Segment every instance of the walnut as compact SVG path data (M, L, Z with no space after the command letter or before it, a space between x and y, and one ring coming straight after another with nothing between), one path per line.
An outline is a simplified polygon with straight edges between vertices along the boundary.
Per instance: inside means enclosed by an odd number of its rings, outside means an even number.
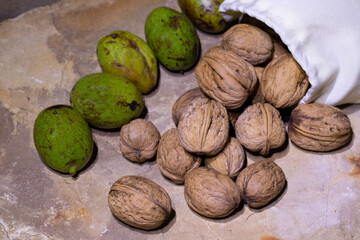
M237 209L241 200L240 192L235 183L229 176L218 172L216 170L204 167L200 167L188 173L185 179L184 192L185 199L189 207L199 214L206 217L213 218L222 218L227 216Z
M219 49L213 50L200 59L195 71L198 84L204 93L211 98L216 100L229 109L234 109L242 106L249 96L252 93L257 82L257 79L254 67L233 52Z
M261 79L263 72L265 68L263 67L258 66L254 67L257 78L257 79Z
M244 147L253 152L258 152L262 155L268 155L271 149L276 149L283 145L286 139L286 129L284 124L281 118L280 112L271 105L267 103L257 103L247 107L244 111L239 117L235 125L235 129L236 137Z
M207 158L205 160L205 166L213 169L219 172L227 175L232 178L234 178L238 175L244 164L245 160L245 152L243 147L237 139L231 136L229 140L225 147L220 153L213 157Z
M260 208L266 205L280 194L284 188L286 184L286 180L285 175L281 168L274 162L270 160L263 160L252 164L247 167L240 172L236 180L236 185L238 186L241 195L247 205L254 208Z
M214 46L209 48L205 51L204 56L211 52L215 51L222 50L222 47L220 46Z
M259 103L265 103L265 99L262 93L261 86L259 83L260 80L263 72L264 71L264 67L260 67L259 66L255 67L255 70L258 81L259 79L258 83L255 88L254 92L251 97L251 102L252 104Z
M289 120L288 129L288 134L291 141L299 147L306 150L317 151L329 151L341 148L351 140L352 134L351 122L345 113L340 109L336 107L319 103L312 103L308 104L303 104L296 107L292 112Z
M266 101L270 103L277 108L289 108L297 105L306 93L308 89L309 85L308 77L304 71L301 67L292 56L291 54L283 54L278 57L273 59L265 68L261 78L260 83L263 95Z
M238 24L233 26L224 33L221 40L221 45L223 49L232 51L243 58L250 63L254 65L257 65L266 61L271 58L273 49L273 43L271 38L269 34L257 27L252 25L242 23L244 24Z
M195 154L211 156L215 155L221 151L225 147L229 134L229 121L227 112L224 106L214 100L207 98L196 98L181 116L178 126L179 135L182 146L188 151Z
M235 125L238 118L240 116L244 109L241 107L242 108L232 109L227 109L229 121L230 122L230 126L234 129L231 130L235 129Z
M158 147L157 156L157 164L162 174L166 177L172 181L177 184L184 184L185 175L190 171L198 167L201 163L202 159L195 155L191 154L184 149L181 144L177 129L173 128L166 131L162 136Z
M191 89L182 94L176 101L173 106L172 109L172 118L176 126L177 126L180 119L181 115L184 111L190 104L195 98L207 98L198 86L197 88Z
M171 200L168 194L161 186L146 178L139 176L124 176L116 181L111 187L108 196L108 202L111 212L121 221L133 227L146 230L156 229L165 223L169 218L172 211Z
M125 158L133 162L142 163L154 157L155 156L160 138L160 134L156 127L155 127L153 123L147 120L139 118L131 121L127 124L123 125L120 131L120 147L121 151Z
M276 58L283 54L288 54L290 53L287 48L285 44L281 41L279 40L273 39L273 48L274 46L273 51L272 58Z

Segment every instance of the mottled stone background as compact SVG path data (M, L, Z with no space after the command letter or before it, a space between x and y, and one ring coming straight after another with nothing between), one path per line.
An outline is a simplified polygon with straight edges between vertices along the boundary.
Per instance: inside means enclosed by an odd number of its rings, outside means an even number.
M15 18L0 22L0 235L0 239L29 240L62 239L66 240L113 239L139 240L144 239L247 239L273 240L324 239L360 239L359 221L360 209L360 163L359 158L360 106L350 105L344 108L352 123L354 134L353 142L340 150L328 153L313 153L304 151L296 147L290 142L282 152L274 153L270 158L284 169L288 184L282 196L265 208L257 210L244 206L227 218L218 220L207 219L193 212L187 205L183 196L183 186L174 184L162 176L155 161L138 164L132 163L122 157L119 147L119 132L92 129L98 152L93 162L75 178L52 171L41 162L33 144L32 131L35 118L42 109L53 104L69 103L69 92L76 81L84 75L100 71L96 56L96 44L101 37L115 30L126 30L144 38L144 25L147 14L157 6L167 6L179 10L177 1L172 0L62 0L52 5L36 8ZM155 231L142 231L126 226L114 218L107 205L107 195L110 187L118 178L131 174L140 175L155 181L167 190L171 198L175 215L166 227ZM171 73L160 67L160 82L157 89L144 97L148 111L146 118L152 121L162 134L174 125L171 118L171 108L175 101L183 92L197 86L193 70L180 74ZM199 32L203 51L219 43L221 35L211 35ZM247 153L247 164L264 159L260 156Z

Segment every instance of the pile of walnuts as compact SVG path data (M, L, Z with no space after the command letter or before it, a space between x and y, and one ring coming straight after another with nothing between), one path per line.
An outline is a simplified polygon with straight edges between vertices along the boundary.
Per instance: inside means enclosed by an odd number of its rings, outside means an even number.
M152 122L142 119L137 119L122 127L120 134L120 145L124 156L129 160L140 163L155 157L161 174L176 184L184 184L184 198L190 208L200 215L211 218L223 218L237 210L242 202L253 208L264 207L279 196L286 186L286 178L282 169L273 161L267 159L273 152L281 151L288 137L296 145L304 150L315 151L331 151L344 146L351 140L352 134L350 120L342 110L332 106L316 103L298 105L310 86L307 75L282 43L260 28L249 24L237 24L223 34L220 44L207 50L196 67L195 71L198 87L185 92L177 99L172 109L172 116L175 127L168 130L161 136ZM111 210L118 219L134 227L145 229L155 229L165 224L171 214L171 199L163 188L150 180L135 176L127 176L118 180L111 188L109 195L109 205ZM246 151L261 155L265 159L246 166ZM280 112L285 109L292 110L287 126Z

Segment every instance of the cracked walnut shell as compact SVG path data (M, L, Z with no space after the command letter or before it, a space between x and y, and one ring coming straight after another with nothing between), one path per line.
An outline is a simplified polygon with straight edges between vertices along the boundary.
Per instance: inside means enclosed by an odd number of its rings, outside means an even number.
M108 196L108 204L111 211L119 220L133 227L145 230L150 230L158 228L168 220L172 211L171 200L167 192L158 184L146 178L139 176L124 176L116 181L111 187Z
M257 65L266 61L271 58L273 49L273 43L270 35L261 29L255 26L248 24L241 23L233 26L224 33L221 40L221 45L223 49L232 51L243 58L248 62L253 65Z
M351 140L352 136L351 122L346 114L340 109L336 107L319 103L311 103L309 104L303 104L296 107L292 112L289 120L288 129L288 134L291 141L300 148L313 151L329 151L341 148Z
M154 157L155 156L160 138L160 133L151 121L139 118L131 121L127 124L123 125L120 131L120 147L121 151L125 158L133 162L142 163Z
M247 205L254 208L258 208L262 207L266 205L274 199L281 193L284 188L286 184L286 180L285 175L281 168L274 162L270 160L262 160L262 161L251 164L240 172L236 180L236 185L238 186L241 195Z
M175 102L172 108L172 118L176 126L177 126L180 119L181 115L194 99L199 98L208 98L204 94L199 87L197 87L189 90L182 94Z
M178 126L179 135L182 146L188 151L195 154L210 156L216 155L218 153L224 148L229 136L229 118L225 107L217 101L207 98L199 98L194 100L181 116Z
M244 111L239 117L235 125L235 131L236 137L244 147L253 152L259 152L262 156L268 155L271 149L276 149L283 145L286 139L286 129L284 124L281 118L279 111L270 104L266 103L257 103L247 107Z
M225 147L220 153L213 157L206 158L204 162L206 167L211 168L232 178L234 178L238 175L244 164L245 160L245 153L244 149L238 140L234 137L230 137L229 141Z
M164 133L161 137L157 153L157 164L161 172L164 176L172 181L177 184L183 184L187 173L196 168L201 164L202 159L198 156L192 154L188 152L182 147L178 133L177 128L171 128Z
M241 200L240 192L235 183L229 176L218 172L216 170L204 167L200 167L188 173L185 179L184 192L185 199L189 207L199 214L206 217L213 218L222 218L227 216L237 209Z
M292 56L291 54L283 54L278 57L273 59L265 68L261 77L260 82L262 93L266 101L270 103L277 108L289 108L297 105L306 93L308 89L309 85L308 77L305 72Z
M201 58L195 70L196 78L199 86L205 94L211 98L216 100L225 106L226 108L231 109L240 108L254 90L257 83L257 79L254 67L243 59L231 51L219 49L214 49Z

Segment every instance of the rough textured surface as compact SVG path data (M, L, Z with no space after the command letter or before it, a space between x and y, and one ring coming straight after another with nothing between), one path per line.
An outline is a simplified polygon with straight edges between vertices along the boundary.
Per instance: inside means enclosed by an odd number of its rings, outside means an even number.
M269 160L263 160L252 164L247 167L242 171L241 171L236 180L236 184L240 191L240 193L246 204L252 207L256 208L260 208L265 206L282 192L286 184L286 178L284 173L280 167L274 162Z
M182 146L188 151L195 154L209 156L213 156L217 154L225 147L229 134L229 121L226 108L217 101L207 98L196 98L190 105L181 116L178 126L178 132Z
M139 176L124 176L119 179L111 186L108 197L108 202L111 212L121 221L133 227L146 230L149 230L157 228L164 224L169 217L172 210L171 204L171 200L168 194L161 186L146 178Z
M206 95L216 100L229 109L233 109L241 107L253 91L257 83L257 79L254 67L249 63L235 53L231 51L220 49L213 47L205 53L205 54L200 60L196 67L196 76L199 86Z
M253 152L257 152L263 155L268 155L272 149L276 149L282 146L286 139L286 130L285 125L278 110L268 103L257 103L247 107L241 114L238 118L235 124L235 131L236 137L244 147Z
M273 43L271 38L269 34L257 27L253 25L241 23L233 26L225 32L222 38L221 43L222 48L233 51L234 52L245 59L245 60L254 65L260 64L271 58L273 50Z
M51 6L35 9L17 18L0 23L0 119L0 239L28 240L86 240L93 239L108 240L117 239L122 236L128 240L160 240L207 239L211 240L256 239L282 239L287 240L310 239L360 239L360 166L360 105L352 105L342 108L349 117L355 134L350 144L339 150L325 153L317 153L301 150L291 143L281 152L274 153L269 159L274 160L283 169L288 181L286 190L279 199L260 210L252 209L246 205L227 218L215 220L206 219L195 214L186 204L183 193L184 187L177 185L163 177L154 161L139 165L122 158L119 146L119 131L102 131L92 129L97 148L97 156L76 179L56 173L45 166L38 157L32 139L32 129L36 116L44 107L60 103L69 103L69 93L76 80L85 74L100 71L95 52L97 42L102 36L119 29L128 30L144 38L144 23L146 16L152 8L165 5L179 10L176 1L150 0L115 1L111 0L64 0ZM116 220L108 208L107 197L111 185L119 178L130 174L144 176L162 186L170 195L175 215L164 228L153 231L135 230ZM162 134L167 130L174 127L171 114L172 107L178 97L187 90L197 87L194 70L183 74L173 74L160 67L161 78L158 86L151 95L144 97L148 112L146 119L152 121ZM209 35L199 32L203 53L210 47L219 45L221 35ZM265 158L247 152L247 165Z
M139 163L142 163L153 158L156 154L158 146L160 139L160 134L158 130L154 124L150 121L145 119L138 118L123 126L120 131L120 149L122 153L128 160Z
M177 126L182 114L185 110L191 103L193 101L197 98L206 98L206 97L199 87L195 87L197 88L191 89L189 90L184 93L177 99L172 108L172 117L175 124Z
M175 128L171 128L162 135L159 145L157 155L157 164L161 172L164 176L172 181L177 184L183 184L187 173L196 168L199 167L202 161L202 158L186 151L181 144L177 129Z
M184 192L185 199L190 208L199 214L206 217L213 218L222 218L227 216L233 212L234 210L238 208L241 200L241 196L239 190L233 180L227 175L221 173L213 169L205 167L200 167L190 172L187 175L185 179Z
M345 113L340 108L318 103L313 103L309 104L304 104L297 107L292 111L289 122L288 131L289 136L293 143L302 148L307 150L318 151L329 151L343 147L346 144L350 142L352 135L351 122Z
M273 59L265 68L263 72L261 77L260 82L262 93L266 101L270 103L277 108L288 108L296 106L302 98L306 93L309 87L309 83L307 75L301 67L292 56L291 54L283 54L278 57Z
M265 99L262 93L261 86L259 82L261 78L264 68L265 67L261 67L257 66L259 67L255 67L255 70L258 81L258 83L253 93L250 97L251 98L251 102L252 104L259 103L265 103Z
M232 178L234 178L237 176L244 165L246 156L245 157L245 152L243 147L237 139L233 137L230 137L224 149L220 153L213 157L206 158L204 162L206 167L211 168Z

